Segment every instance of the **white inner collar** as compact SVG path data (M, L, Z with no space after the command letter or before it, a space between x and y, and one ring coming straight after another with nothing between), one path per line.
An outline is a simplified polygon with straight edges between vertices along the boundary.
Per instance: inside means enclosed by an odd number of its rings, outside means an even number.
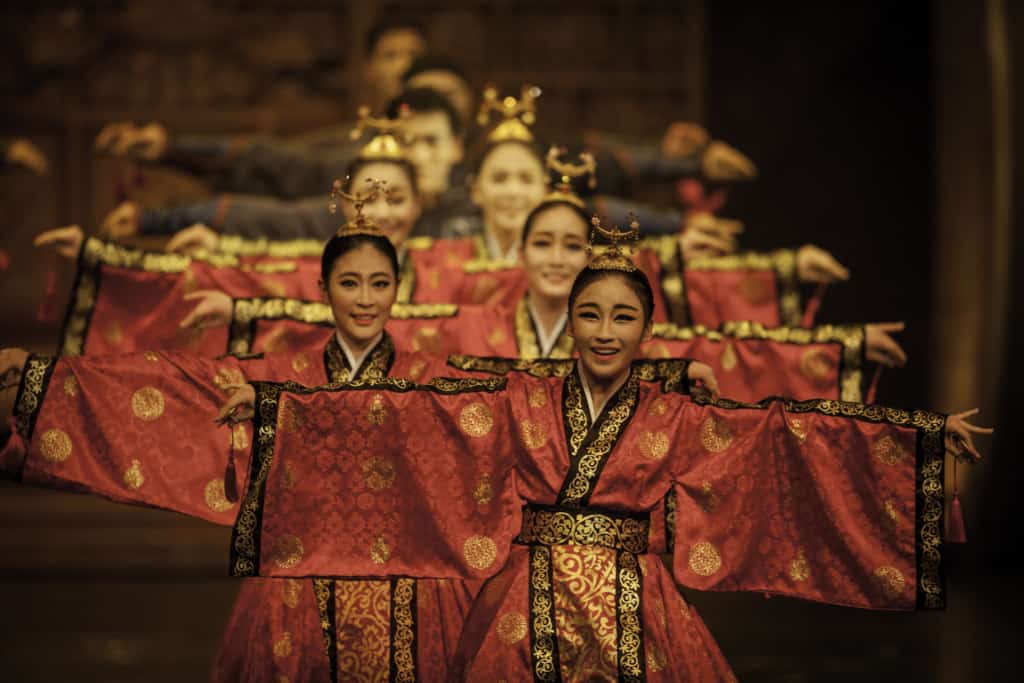
M485 230L484 235L485 245L489 255L493 259L514 262L518 262L518 242L513 242L505 253L502 253L501 249L495 237L489 232Z
M621 388L628 378L628 372L607 395L604 401L599 405L595 406L594 401L588 379L582 368L582 361L577 359L577 371L579 375L583 392L586 400L592 425L606 405L609 399Z
M354 353L346 343L340 332L336 330L335 337L350 366L350 378L354 377L366 359L381 340L383 336L383 331L380 332L365 349L362 353L358 354Z
M545 358L549 357L560 336L566 325L568 314L567 310L560 316L550 332L545 330L529 297L526 297L527 310L531 318L538 337L538 343L540 347L541 356Z

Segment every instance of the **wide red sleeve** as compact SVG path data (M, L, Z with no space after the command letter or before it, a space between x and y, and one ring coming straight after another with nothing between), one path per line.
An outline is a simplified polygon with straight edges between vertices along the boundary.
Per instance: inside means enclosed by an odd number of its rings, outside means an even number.
M769 396L785 396L801 400L820 398L860 401L862 397L864 330L862 325L825 325L812 328L785 327L769 328L745 321L724 324L722 331L710 330L704 326L684 327L671 324L655 324L653 338L643 346L643 354L650 358L688 357L704 362L714 370L722 395L740 401L756 401Z
M834 401L797 402L774 400L756 404L687 404L679 425L679 455L674 476L674 574L680 583L697 589L775 593L841 605L883 609L941 608L944 604L940 557L943 498L944 416Z
M436 380L429 387L394 379L311 391L295 385L257 384L256 437L250 482L232 538L232 573L243 576L403 576L480 579L502 567L513 537L519 530L519 505L514 493L513 464L521 448L513 430L503 380Z
M251 429L242 424L232 428L216 425L213 420L225 398L224 387L242 380L241 366L235 359L211 360L181 354L148 352L133 355L55 359L33 356L27 362L16 402L14 432L0 455L0 469L24 483L94 494L120 502L164 508L227 525L233 521L238 507L224 495L228 460L236 461L236 486L241 491L248 465Z
M769 253L750 252L721 257L698 259L686 264L683 279L683 287L691 323L717 327L728 321L751 321L769 326L788 325L799 325L802 314L802 304L796 270L796 256L794 250L780 250Z

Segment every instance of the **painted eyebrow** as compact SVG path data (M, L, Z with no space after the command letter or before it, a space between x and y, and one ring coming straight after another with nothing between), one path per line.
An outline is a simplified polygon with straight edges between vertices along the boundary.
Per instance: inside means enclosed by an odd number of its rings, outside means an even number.
M351 271L347 271L339 274L336 278L349 277L358 277L362 276L362 273ZM367 277L371 278L378 277L391 277L391 274L386 272L381 271L379 272L372 273Z
M633 311L638 311L641 309L633 305L625 304L615 304L613 307L613 311L617 309L627 309Z

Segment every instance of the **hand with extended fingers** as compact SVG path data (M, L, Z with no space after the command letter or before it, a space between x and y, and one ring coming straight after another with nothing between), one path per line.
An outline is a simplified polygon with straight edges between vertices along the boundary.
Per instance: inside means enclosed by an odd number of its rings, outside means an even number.
M828 252L814 245L807 244L799 249L796 256L797 272L799 279L804 282L829 283L848 280L850 276L849 270L843 266Z
M133 236L139 233L140 207L135 202L127 201L121 203L104 218L100 227L100 234L112 239L116 239Z
M17 387L20 381L22 371L29 354L24 348L8 348L0 349L0 391L9 389L13 387Z
M48 247L53 249L62 256L69 259L77 258L84 240L84 232L80 226L72 225L42 232L33 241L34 247Z
M692 122L677 121L670 124L662 140L661 151L666 157L675 158L692 156L707 146L710 141L710 136L704 127Z
M215 420L217 424L230 423L236 423L251 419L254 415L255 395L255 388L250 384L234 384L225 386L224 390L229 394L227 401L221 407Z
M752 160L728 144L720 141L712 141L706 147L702 156L702 172L707 179L720 181L731 180L748 180L757 177L757 169Z
M696 361L691 361L687 369L688 380L691 387L699 386L709 393L711 398L716 399L720 396L719 386L713 370L710 366L702 362ZM697 385L698 380L701 384Z
M697 213L687 219L683 230L678 237L679 245L685 263L698 258L724 256L735 252L737 247L736 236L743 232L743 222L720 218L707 213Z
M992 434L994 429L980 427L969 422L965 419L981 412L977 407L957 414L952 414L947 417L945 428L946 434L945 445L947 454L951 455L962 462L972 464L980 460L982 456L973 443L971 434Z
M226 293L216 290L200 290L185 295L184 301L200 300L196 306L180 323L180 328L190 328L202 329L225 326L231 323L233 308L232 299Z
M8 146L6 153L6 160L8 164L24 168L38 175L44 175L48 172L49 166L48 160L41 150L29 140L23 138L19 138L12 141Z
M874 323L865 325L865 344L866 358L871 361L889 367L903 367L907 361L907 356L904 350L892 337L892 333L905 331L905 323L901 322L893 323Z
M178 232L170 239L165 247L165 251L175 253L193 254L200 251L215 251L218 247L220 238L219 234L207 225L200 223L196 223Z
M141 127L129 122L118 122L106 125L95 138L95 148L99 152L118 157L126 157L142 161L159 161L167 151L168 135L163 125L154 122Z

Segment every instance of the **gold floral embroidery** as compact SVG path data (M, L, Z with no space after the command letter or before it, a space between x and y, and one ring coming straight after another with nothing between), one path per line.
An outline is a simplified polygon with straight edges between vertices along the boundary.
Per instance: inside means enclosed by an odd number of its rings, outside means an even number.
M287 579L282 582L281 589L281 596L283 604L288 607L293 609L298 607L303 588L303 582L295 579Z
M145 482L145 478L141 470L141 464L139 460L133 459L129 468L123 473L123 481L128 488L133 491L140 489Z
M801 442L805 441L807 437L806 427L802 418L791 417L787 416L787 425L791 433Z
M884 509L887 519L894 525L898 525L900 520L899 513L894 503L891 499L884 500Z
M147 351L141 356L150 362L155 363L160 360L160 354L155 351Z
M546 406L548 402L547 393L543 387L537 387L529 391L528 398L528 405L532 408L538 408Z
M520 425L522 440L526 448L533 450L541 447L546 443L548 434L546 426L542 423L537 423L527 420L523 420Z
M131 404L134 415L140 419L148 422L155 421L163 415L165 407L164 395L158 389L148 386L140 389L134 392L131 398Z
M459 418L459 426L462 432L469 436L478 438L486 436L491 430L493 426L493 417L489 408L486 404L479 402L475 402L467 405L461 410Z
M640 435L638 439L638 447L642 455L655 460L659 460L663 458L667 455L669 448L669 438L664 432L654 432L645 430Z
M390 559L391 551L383 535L378 535L371 546L370 551L370 559L376 564L384 564Z
M594 680L618 680L618 656L616 586L616 553L610 549L593 546L558 546L551 549L553 592L557 633L559 661L563 680L571 681Z
M806 377L812 380L821 380L827 378L830 374L833 368L832 361L828 354L821 349L813 348L805 351L801 354L799 365L802 374Z
M647 517L613 516L590 509L576 510L527 505L523 509L522 526L516 542L522 544L601 546L611 549L637 553L647 553L650 522Z
M477 504L481 506L486 506L492 501L493 495L493 490L489 475L484 474L479 481L473 491L473 497Z
M895 568L890 566L880 566L873 573L887 598L894 599L898 597L903 593L905 586L905 579L901 572Z
M271 552L271 561L279 567L283 569L290 569L295 567L300 564L304 556L304 548L300 539L296 536L289 534L285 534L278 538L274 543Z
M700 437L703 447L710 452L715 453L721 452L728 448L731 444L734 436L732 428L725 420L710 416L703 421L700 426Z
M496 622L496 633L499 640L506 645L513 645L521 641L527 636L528 624L526 616L517 612L503 614Z
M416 585L415 579L399 578L394 581L392 592L392 612L391 616L392 636L392 658L394 666L394 680L398 683L414 683L416 679L414 646L415 642L415 621L413 609Z
M209 481L206 485L204 491L204 499L206 504L211 511L219 513L227 511L234 507L234 504L226 499L224 479L217 478Z
M62 430L56 429L49 429L42 434L40 444L40 452L44 459L50 462L59 463L65 462L70 457L72 450L72 443L68 434Z
M280 406L278 414L278 426L282 431L291 432L296 432L301 431L304 427L305 421L303 415L297 411L294 405L291 401L284 401Z
M692 546L689 552L689 568L696 574L706 577L713 575L721 568L722 560L717 548L709 542L698 542Z
M530 578L529 595L533 636L531 646L531 657L535 681L552 682L560 680L554 656L555 643L557 638L555 622L555 609L552 591L553 587L551 579L551 549L543 546L530 547Z
M63 390L66 395L73 397L77 395L78 387L78 382L76 376L70 373L64 380L63 385Z
M307 355L303 352L299 352L294 357L291 364L294 371L298 373L301 373L308 369L310 365L310 361Z
M618 625L618 666L619 680L638 683L645 680L644 662L641 653L643 649L643 631L641 623L641 594L642 580L637 571L639 557L631 553L619 552L617 558L617 594L616 610Z
M663 670L667 665L667 658L653 643L648 646L647 661L648 670L653 673L657 673Z
M284 632L281 637L273 644L273 653L276 658L285 658L291 656L293 651L292 640L292 636L290 632Z
M701 485L701 496L699 502L700 507L707 513L711 513L715 511L719 504L720 500L713 490L713 486L710 481L704 480Z
M720 357L720 365L723 370L728 371L734 370L738 363L738 357L732 342L727 341Z
M374 456L363 462L362 471L364 481L369 488L376 491L387 489L393 484L396 474L394 464L388 460L378 456Z
M792 561L789 568L789 575L792 580L796 582L802 582L807 580L810 575L810 569L809 564L802 550L798 551L797 555Z
M337 662L337 681L362 681L382 683L388 680L391 621L391 604L392 594L390 581L370 581L340 580L334 582L335 589L333 603L336 622L334 631L336 635L335 651L330 654L331 660Z
M668 407L666 401L660 398L656 398L650 405L649 412L652 416L661 416L665 414Z
M495 543L491 538L484 536L474 536L467 539L464 544L463 551L464 557L468 565L472 568L478 570L485 570L491 567L495 563L497 552L497 547Z
M367 416L368 423L379 426L383 425L387 417L387 410L385 406L382 394L376 393L372 398L371 404Z
M874 455L878 460L887 465L894 466L898 464L908 456L906 452L890 435L884 435L873 443L872 447L872 451Z

